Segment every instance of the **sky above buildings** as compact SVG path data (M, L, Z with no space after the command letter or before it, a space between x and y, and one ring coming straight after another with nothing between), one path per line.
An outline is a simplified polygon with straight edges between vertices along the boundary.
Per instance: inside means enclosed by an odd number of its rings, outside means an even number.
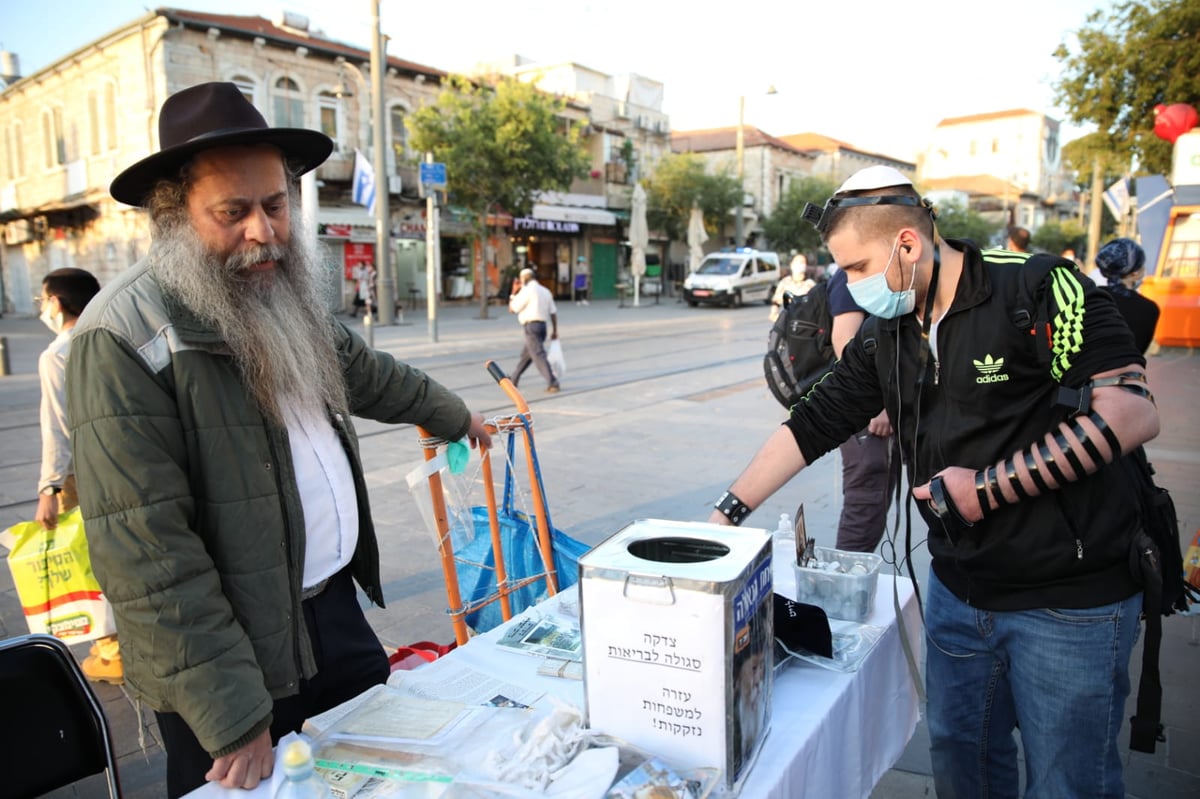
M632 72L664 83L664 108L675 131L737 125L739 97L745 96L745 123L777 136L814 131L890 157L913 160L941 119L1020 108L1046 113L1066 123L1064 142L1081 134L1055 105L1052 85L1060 71L1052 52L1062 42L1075 49L1074 32L1085 25L1089 12L1111 8L1113 0L1008 0L989 4L956 0L832 0L774 0L764 3L646 0L447 0L430 4L381 0L381 22L390 55L452 72L514 53L539 62L574 61L606 73ZM0 0L0 49L16 53L25 76L157 7L142 0ZM371 26L371 0L178 0L170 5L197 11L263 16L274 20L284 9L302 14L329 37L368 49Z

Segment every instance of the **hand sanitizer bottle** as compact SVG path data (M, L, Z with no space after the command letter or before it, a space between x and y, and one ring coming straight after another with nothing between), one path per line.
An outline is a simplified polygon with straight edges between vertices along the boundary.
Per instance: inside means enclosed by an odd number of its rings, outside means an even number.
M316 772L311 747L305 740L297 739L288 743L285 749L282 763L285 779L279 786L274 795L274 799L332 799L333 795L328 785Z
M782 561L789 561L794 556L795 546L795 531L789 516L785 513L781 513L777 527L772 533L773 547L773 557L777 557Z

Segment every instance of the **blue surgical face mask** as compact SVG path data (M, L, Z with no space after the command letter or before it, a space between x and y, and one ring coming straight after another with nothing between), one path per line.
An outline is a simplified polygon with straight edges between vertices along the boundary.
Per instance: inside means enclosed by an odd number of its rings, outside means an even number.
M898 238L889 256L887 265L883 271L855 282L849 283L847 287L855 303L867 313L882 318L891 319L912 312L915 307L915 291L912 286L915 279L915 264L909 288L901 291L892 291L888 285L886 276L898 248Z

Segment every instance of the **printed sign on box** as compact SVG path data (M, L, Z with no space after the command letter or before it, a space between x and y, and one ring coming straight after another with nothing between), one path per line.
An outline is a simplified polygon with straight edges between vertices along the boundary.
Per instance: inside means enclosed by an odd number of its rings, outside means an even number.
M658 520L642 520L630 524L580 558L580 593L584 647L585 691L589 727L623 738L684 768L718 767L728 788L739 786L768 728L773 682L771 545L768 531Z

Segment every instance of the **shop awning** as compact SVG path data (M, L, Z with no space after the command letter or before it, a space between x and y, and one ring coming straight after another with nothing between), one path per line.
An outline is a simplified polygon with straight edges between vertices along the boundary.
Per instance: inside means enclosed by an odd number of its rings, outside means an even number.
M595 208L541 204L534 204L531 217L551 221L561 221L604 226L612 226L616 224L616 218L614 214L606 210Z

